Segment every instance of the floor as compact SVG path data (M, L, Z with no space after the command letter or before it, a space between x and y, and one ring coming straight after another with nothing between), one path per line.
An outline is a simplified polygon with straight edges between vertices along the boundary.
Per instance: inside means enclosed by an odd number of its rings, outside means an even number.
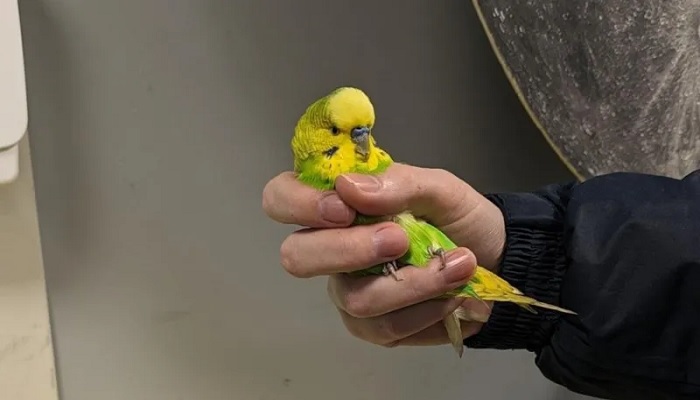
M29 147L26 137L20 144L20 175L16 181L0 188L0 378L0 398L18 400L58 400L58 395L52 341L38 223Z

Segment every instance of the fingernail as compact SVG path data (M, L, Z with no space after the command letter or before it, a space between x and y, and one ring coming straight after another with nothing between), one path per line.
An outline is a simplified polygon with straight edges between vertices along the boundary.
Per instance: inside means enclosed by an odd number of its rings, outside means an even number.
M460 248L449 253L446 258L446 267L441 271L444 276L446 281L450 284L458 283L462 283L469 279L473 271L467 263L470 258L470 254Z
M332 223L346 223L350 222L351 216L350 210L336 194L330 194L321 200L319 205L321 217L325 220Z
M350 174L348 175L344 175L344 178L358 189L365 192L377 192L380 188L380 183L376 177L370 175L354 174Z
M376 254L378 257L385 258L396 258L402 256L406 250L407 244L407 239L405 234L400 227L390 226L382 228L375 232L373 238Z

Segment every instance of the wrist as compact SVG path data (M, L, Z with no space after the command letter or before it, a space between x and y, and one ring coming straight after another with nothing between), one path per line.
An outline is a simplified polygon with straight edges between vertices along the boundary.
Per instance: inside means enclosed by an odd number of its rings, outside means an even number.
M526 295L554 305L558 304L561 283L566 267L563 225L562 215L556 212L547 201L532 194L505 194L486 196L501 212L505 226L505 245L499 255L498 274ZM537 314L533 314L511 303L496 302L488 321L477 335L465 340L465 345L474 348L525 349L536 351L547 341L558 318L559 314L540 309Z
M472 249L475 253L477 257L477 261L479 265L495 273L499 272L505 252L507 232L506 234L506 222L503 213L499 207L487 197L483 197L482 212L478 213L477 220L473 222L469 225L481 227L481 231L477 234L481 243L480 248Z

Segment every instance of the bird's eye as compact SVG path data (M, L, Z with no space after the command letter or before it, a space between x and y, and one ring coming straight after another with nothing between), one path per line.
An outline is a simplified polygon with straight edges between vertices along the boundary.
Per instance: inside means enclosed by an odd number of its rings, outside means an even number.
M335 126L332 126L331 131L333 135L337 135L339 133L339 129Z

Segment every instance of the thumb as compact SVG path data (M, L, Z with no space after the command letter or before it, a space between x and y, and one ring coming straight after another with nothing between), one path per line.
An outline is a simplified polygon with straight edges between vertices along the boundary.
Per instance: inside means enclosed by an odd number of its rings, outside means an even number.
M350 174L339 176L334 187L340 198L349 206L363 214L376 216L380 215L395 214L409 210L416 216L423 217L438 225L448 224L461 217L477 206L481 197L473 188L450 172L440 169L421 168L404 164L395 163L383 174L375 176L359 174Z

